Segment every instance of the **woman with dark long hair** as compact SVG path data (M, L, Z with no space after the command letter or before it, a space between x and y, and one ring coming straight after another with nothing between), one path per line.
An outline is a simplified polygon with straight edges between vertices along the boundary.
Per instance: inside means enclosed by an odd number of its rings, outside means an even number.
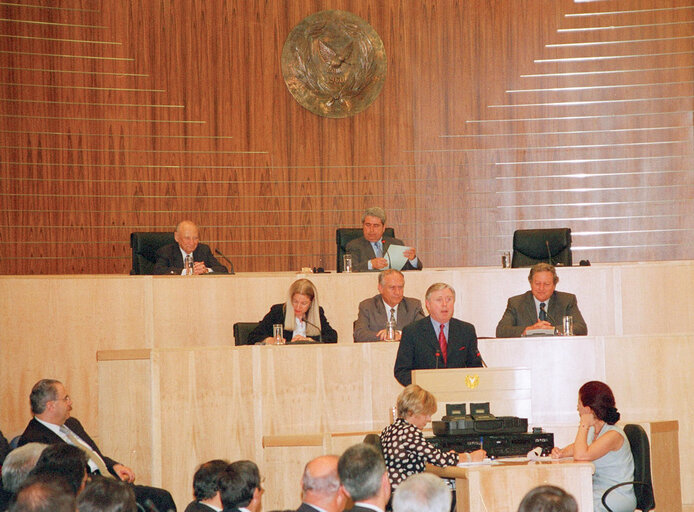
M607 510L602 506L601 498L606 489L618 483L632 481L634 476L634 464L629 442L623 430L614 424L620 419L620 414L617 410L614 396L609 386L599 381L589 381L580 388L577 407L580 417L579 427L574 442L563 449L554 448L551 456L555 458L572 457L576 460L593 462L595 469L593 477L593 493L594 511L601 512ZM607 499L608 506L615 512L635 512L636 502L633 486L623 486L610 493Z

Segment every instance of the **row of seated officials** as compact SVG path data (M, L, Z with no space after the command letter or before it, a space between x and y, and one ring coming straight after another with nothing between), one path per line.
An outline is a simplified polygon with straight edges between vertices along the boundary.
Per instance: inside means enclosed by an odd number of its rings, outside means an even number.
M11 451L2 462L2 491L0 509L15 512L98 512L175 511L176 507L169 493L162 489L134 485L135 475L131 469L105 456L75 418L70 416L72 403L64 385L57 380L45 379L36 383L31 392L30 401L34 416L19 439L19 447ZM324 455L310 460L306 465L301 480L301 503L295 512L384 512L389 509L398 512L448 512L455 509L454 495L448 482L432 474L423 472L426 462L441 466L456 464L460 461L479 461L485 457L484 449L468 453L442 452L424 439L422 429L436 409L436 401L431 394L414 384L403 389L397 401L398 418L381 433L376 442L360 443L349 448L340 456ZM193 500L187 507L185 512L258 512L262 511L263 483L258 466L250 460L230 462L221 458L201 464L193 476ZM578 512L574 498L557 487L544 486L528 493L519 506L519 512ZM586 438L580 427L589 421L593 430L604 427L595 418L589 420L582 415L577 440Z

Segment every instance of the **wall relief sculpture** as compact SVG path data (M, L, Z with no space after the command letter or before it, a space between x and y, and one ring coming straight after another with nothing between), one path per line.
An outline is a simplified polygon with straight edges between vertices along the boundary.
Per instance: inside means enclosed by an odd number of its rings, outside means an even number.
M376 98L382 89L387 69L386 56L382 41L374 29L365 21L352 13L336 10L329 10L312 14L300 22L291 32L285 42L281 58L283 77L290 92L299 104L317 115L334 118L340 118L352 116L366 109Z

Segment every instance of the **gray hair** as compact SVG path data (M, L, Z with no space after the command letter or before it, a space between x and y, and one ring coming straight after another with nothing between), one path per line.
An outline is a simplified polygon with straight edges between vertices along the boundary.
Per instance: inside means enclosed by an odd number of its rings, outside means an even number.
M42 379L35 384L32 389L30 395L30 400L31 410L33 414L40 414L44 412L46 407L47 402L52 401L57 399L57 395L56 384L60 384L60 381L52 379Z
M394 269L388 269L379 273L378 278L378 284L382 286L384 281L388 276L396 274L403 278L404 280L404 275L400 270Z
M386 214L383 208L379 207L370 207L365 210L362 215L361 222L363 224L367 216L371 216L380 219L385 226L386 220Z
M393 512L449 512L451 507L452 495L451 490L441 478L429 473L420 473L411 476L399 485L395 491L393 499Z
M35 466L43 451L49 445L35 442L26 444L11 451L7 456L2 466L2 483L5 490L14 494L24 482L30 472Z
M343 453L338 462L338 472L340 480L351 497L355 502L371 498L378 495L386 468L383 458L376 448L370 445L360 443L349 448Z
M450 289L455 299L455 290L449 285L445 283L435 283L428 288L425 294L425 298L428 302L430 300L430 296L435 292L446 289Z

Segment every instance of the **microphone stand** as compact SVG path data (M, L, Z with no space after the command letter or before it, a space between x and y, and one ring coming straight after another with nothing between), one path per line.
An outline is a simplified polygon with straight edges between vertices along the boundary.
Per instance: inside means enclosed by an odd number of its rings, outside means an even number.
M230 259L225 256L219 249L215 249L215 253L216 253L229 263L230 267L230 274L233 275L235 274L233 264Z

